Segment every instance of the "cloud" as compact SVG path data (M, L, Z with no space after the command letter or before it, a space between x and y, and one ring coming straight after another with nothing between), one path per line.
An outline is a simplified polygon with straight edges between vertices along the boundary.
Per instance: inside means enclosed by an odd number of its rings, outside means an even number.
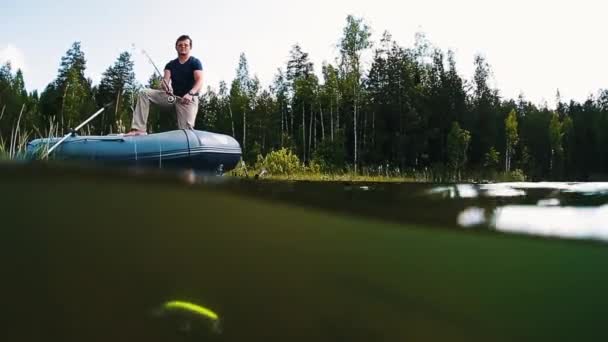
M3 65L8 61L10 61L12 66L13 71L20 69L25 72L27 69L25 61L25 57L23 52L12 44L8 44L7 46L0 48L0 64Z

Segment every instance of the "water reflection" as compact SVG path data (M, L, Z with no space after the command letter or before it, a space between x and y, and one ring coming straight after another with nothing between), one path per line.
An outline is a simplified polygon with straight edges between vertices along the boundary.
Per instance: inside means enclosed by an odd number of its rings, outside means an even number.
M606 224L608 217L608 204L597 208L575 207L544 207L522 206L508 206L497 208L492 223L497 230L505 232L524 233L545 236L580 239L593 239L608 240L608 227Z
M258 199L268 199L284 203L300 205L347 214L351 216L363 216L404 223L415 223L430 227L459 228L483 227L503 232L564 238L608 240L608 234L604 230L608 201L608 183L518 182L487 184L458 184L440 185L413 183L375 183L280 181L253 179L240 179L185 173L182 178L187 184L209 186L252 196Z
M434 188L429 190L427 194L434 195L438 195L444 198L456 199L457 198L476 198L479 196L479 192L477 188L472 185L468 184L456 184L458 185L443 186Z
M520 194L524 196L533 190L542 190L543 198L533 200L535 204L516 203L488 208L473 206L467 208L458 215L457 221L460 226L467 228L485 226L502 232L571 239L584 239L608 241L608 205L605 197L608 192L608 183L504 183L500 184L482 185L477 186L478 196L495 197L501 197ZM591 197L595 201L588 201ZM458 185L453 188L462 187Z
M594 239L608 241L608 205L597 207L546 207L527 205L509 205L500 207L489 213L485 209L474 207L464 210L458 217L458 223L462 226L468 228L486 224L499 231L510 233L528 234L540 236L574 239Z
M519 197L526 196L525 188L520 188L509 183L499 183L495 184L482 184L478 185L468 184L459 184L447 186L435 187L427 192L431 195L441 195L445 198L450 198L455 199L459 198L468 199L482 197L488 197L492 198L503 197Z
M552 206L560 206L561 204L560 200L556 198L551 198L547 199L542 199L538 201L537 205L539 206L543 206L547 207Z

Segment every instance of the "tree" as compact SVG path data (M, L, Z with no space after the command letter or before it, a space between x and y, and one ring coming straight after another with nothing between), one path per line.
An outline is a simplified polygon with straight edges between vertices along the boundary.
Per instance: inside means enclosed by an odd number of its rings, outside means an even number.
M241 141L244 156L247 149L247 114L250 109L252 99L250 97L252 82L249 72L248 62L244 53L241 53L238 66L236 72L236 77L231 84L230 93L230 109L236 114L240 114L241 118L240 123L242 124L240 132L242 132L240 140L238 136L234 137Z
M70 71L75 69L75 72L79 78L79 81L83 82L87 81L84 75L84 71L86 70L86 61L84 53L81 49L81 44L78 40L72 44L71 47L62 58L61 61L60 67L58 71L58 75L55 81L56 85L61 86L65 84L68 80Z
M339 43L341 58L340 65L343 77L352 93L353 117L353 162L355 174L357 171L357 166L358 162L357 157L357 117L360 98L362 73L361 70L362 65L361 60L361 53L372 46L370 39L371 33L369 26L365 24L362 18L357 18L349 14L346 19L346 25L343 30L343 35Z
M71 68L66 76L65 87L63 93L60 111L64 129L75 127L80 122L82 117L88 112L85 108L90 108L90 100L92 100L89 84L81 82L79 73L76 68Z
M500 152L497 151L493 145L489 150L484 156L484 162L483 166L487 169L491 170L492 172L496 171L497 168L499 164L500 158Z
M550 173L551 163L551 147L549 133L549 128L552 112L545 108L539 109L527 102L521 102L518 111L523 110L525 114L517 125L521 125L520 133L520 137L522 152L522 164L525 174L530 176L533 179L541 179Z
M505 120L506 141L505 158L505 171L509 172L511 168L511 160L514 153L515 146L517 145L519 139L518 134L518 128L517 115L515 110L511 110Z
M220 110L221 115L218 119L218 130L223 133L230 134L234 137L236 137L235 127L232 109L231 104L231 99L226 82L224 81L220 81L218 94L219 98L221 111Z
M340 129L340 108L341 98L339 74L337 68L331 64L325 64L322 69L323 79L323 93L328 102L329 111L330 137L331 141L333 141L336 134L336 131ZM333 118L335 113L335 119Z
M221 100L217 94L209 86L207 91L203 93L200 99L199 106L199 114L196 119L196 126L206 130L216 131L218 127L218 120L221 114L222 106Z
M556 112L551 115L551 120L549 126L549 134L551 150L551 163L550 169L552 176L559 178L561 174L563 166L562 164L563 160L563 152L564 152L562 143L563 133L562 129L562 125Z
M467 120L465 120L465 127L471 130L472 134L471 151L471 161L475 163L480 162L484 153L494 146L501 142L497 137L497 127L499 126L497 120L497 109L499 101L496 91L489 87L488 82L491 72L490 67L483 56L477 54L474 61L475 67L473 82L472 107L472 116Z
M16 110L18 105L14 96L13 95L13 79L12 66L10 62L6 62L0 69L0 137L5 136L9 136L12 128L13 115L11 114Z
M100 126L99 133L107 133L118 132L124 129L130 123L131 115L138 86L135 79L135 75L133 70L134 64L128 52L122 52L114 64L107 69L102 75L96 98L98 107L103 106L113 101L115 102L110 110L104 112L102 121Z
M280 113L281 130L280 147L284 147L284 137L290 133L289 127L288 114L290 109L289 100L289 86L285 75L279 67L275 76L274 81L272 88L272 92L276 98L278 109Z
M86 67L86 61L80 42L74 42L71 47L62 58L57 78L52 83L47 86L40 99L42 113L47 119L53 116L59 118L61 130L71 127L73 127L92 111L95 106L92 95L92 81L86 78L84 74Z
M565 174L565 176L571 179L576 177L577 171L576 159L574 154L576 153L576 144L574 126L573 121L569 115L565 115L565 116L562 122L563 139Z
M456 178L460 180L460 173L466 164L467 160L467 152L471 138L470 134L467 130L461 129L458 123L454 122L447 138L448 158L448 163L452 169Z
M309 61L309 57L308 53L304 52L300 46L297 44L292 47L290 54L290 59L288 60L286 77L290 87L291 99L291 118L292 122L291 133L300 143L301 148L302 162L306 163L308 161L307 146L310 150L310 134L312 131L312 127L308 128L309 133L308 144L307 143L307 130L306 113L309 112L309 126L312 126L313 118L313 105L315 98L315 90L318 86L318 80L314 72L314 68L313 63ZM298 120L302 124L298 127L301 134L296 134L296 129ZM301 114L301 119L294 120L295 115ZM298 140L300 136L302 140Z

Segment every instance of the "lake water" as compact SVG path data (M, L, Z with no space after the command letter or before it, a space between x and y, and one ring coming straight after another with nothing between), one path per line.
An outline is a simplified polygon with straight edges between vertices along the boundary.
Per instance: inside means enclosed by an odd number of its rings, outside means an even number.
M348 341L507 341L606 340L605 318L608 314L608 250L602 233L605 197L604 184L503 184L499 185L365 184L254 181L192 176L91 170L49 166L4 164L0 166L0 268L2 272L3 317L0 341ZM219 324L191 312L168 312L161 310L167 301L185 301L217 313Z
M287 182L229 179L221 180L205 177L192 177L192 184L217 186L234 192L260 198L306 206L354 216L368 217L400 223L416 223L434 227L486 230L508 233L568 239L578 239L608 242L608 183L523 182L488 184L453 184L393 183L306 182Z

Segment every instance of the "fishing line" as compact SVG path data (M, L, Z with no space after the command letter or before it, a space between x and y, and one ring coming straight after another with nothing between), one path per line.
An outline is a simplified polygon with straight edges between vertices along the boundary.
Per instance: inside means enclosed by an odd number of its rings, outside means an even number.
M162 74L157 66L147 52L143 49L139 49L140 52L146 57L149 62L154 68L156 72L165 86L165 88L168 93L169 89L171 89L169 85ZM170 105L171 104L175 103L177 96L176 96L171 93L170 92L167 101ZM138 50L137 49L134 43L132 43L132 47L134 50Z

